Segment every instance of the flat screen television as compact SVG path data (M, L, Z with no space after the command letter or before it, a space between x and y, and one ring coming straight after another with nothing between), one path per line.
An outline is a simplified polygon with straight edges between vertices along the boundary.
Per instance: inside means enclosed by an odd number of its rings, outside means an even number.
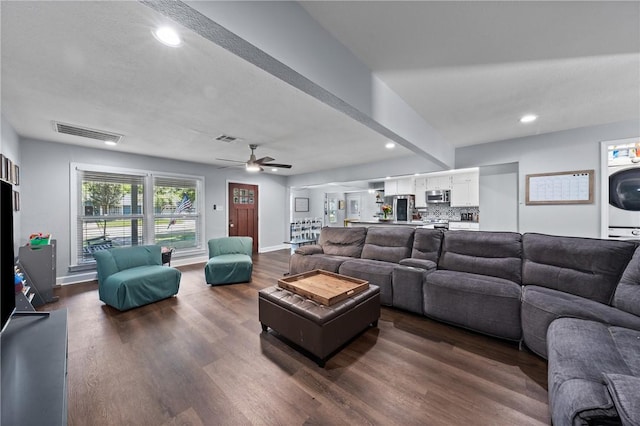
M5 327L15 310L15 283L13 225L13 189L12 185L4 181L0 181L0 309L1 325L0 330L4 330Z

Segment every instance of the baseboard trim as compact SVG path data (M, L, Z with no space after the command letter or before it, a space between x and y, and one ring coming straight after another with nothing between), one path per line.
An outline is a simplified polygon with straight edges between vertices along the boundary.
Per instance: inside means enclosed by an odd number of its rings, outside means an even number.
M263 247L259 249L259 253L263 253L281 250L285 249L289 249L291 247L287 244L282 244L280 245L268 247Z

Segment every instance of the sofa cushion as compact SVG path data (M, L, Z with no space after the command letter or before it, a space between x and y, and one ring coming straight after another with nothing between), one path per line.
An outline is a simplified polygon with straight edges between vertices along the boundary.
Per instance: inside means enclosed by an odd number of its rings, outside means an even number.
M524 286L522 297L522 322L524 342L532 351L545 358L547 357L547 330L550 324L557 318L568 317L592 320L608 324L636 329L640 330L640 318L616 308L588 299L544 287L532 286Z
M360 258L364 244L367 232L367 228L363 227L355 227L341 228L323 227L321 231L318 243L323 249L324 254L349 257Z
M410 266L398 265L394 269L392 275L392 306L398 308L403 309L418 314L423 314L423 284L427 274L430 272L423 268L418 268ZM431 263L436 267L434 263L428 260L412 259L412 260Z
M520 304L521 286L511 281L495 277L448 270L437 270L426 275L426 280L423 287L424 303L423 310L425 315L450 323L498 337L518 341L521 337Z
M414 235L413 245L410 258L430 260L438 264L444 231L438 229L416 228Z
M634 426L640 426L640 377L616 374L604 374L606 385L623 425Z
M547 287L591 299L602 303L609 304L616 286L626 266L632 257L636 246L631 242L572 237L564 237L530 233L525 233L523 237L523 284Z
M361 257L367 259L397 263L402 259L410 257L413 244L413 240L414 228L397 227L375 227L368 229Z
M548 383L550 408L553 424L557 426L580 424L613 424L619 420L613 401L606 387L605 378L603 373L640 376L640 359L637 355L640 351L640 332L623 328L610 326L597 322L571 318L561 318L553 322L549 328L547 337L549 358L548 369Z
M339 268L342 263L353 258L344 256L333 256L322 254L304 255L295 253L290 257L289 266L289 270L290 274L298 274L316 269L320 269L331 272L337 273Z
M121 311L148 304L178 294L181 272L174 268L157 265L150 265L126 269L109 276L99 286L99 298L105 303L112 306Z
M615 291L612 305L620 309L631 313L640 316L640 246L635 251L635 252L631 260L624 271L623 275Z
M392 273L397 264L369 259L350 259L341 264L338 271L340 274L368 281L371 284L378 286L380 289L380 303L388 306L392 306Z
M522 252L521 237L519 233L509 232L458 231L445 233L442 248L442 252L437 266L442 269L476 274L501 278L517 283L521 283L521 256Z
M429 271L435 270L437 268L437 264L433 261L424 259L408 258L402 259L399 263L400 265L413 267L416 268L420 268Z
M156 245L148 245L144 246L121 247L109 249L119 270L123 270L140 266L153 265L162 265L161 247Z

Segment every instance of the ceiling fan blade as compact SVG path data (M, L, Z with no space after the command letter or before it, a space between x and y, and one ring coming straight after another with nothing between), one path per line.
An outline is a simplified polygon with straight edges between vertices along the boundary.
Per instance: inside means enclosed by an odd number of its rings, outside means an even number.
M233 168L243 167L245 165L243 164L234 164L232 165L216 167L216 169L220 169Z
M263 157L257 160L255 160L255 163L259 164L263 164L272 161L276 160L275 159L267 156L265 157Z
M233 162L238 163L244 164L246 162L244 161L232 160L230 159L216 158L216 160L221 161Z
M281 168L285 168L289 169L292 168L292 165L286 164L268 163L262 163L261 165L265 167L272 167Z

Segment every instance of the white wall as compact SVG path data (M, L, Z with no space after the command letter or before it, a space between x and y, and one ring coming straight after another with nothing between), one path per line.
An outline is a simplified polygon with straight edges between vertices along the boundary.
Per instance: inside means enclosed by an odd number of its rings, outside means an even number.
M507 231L518 232L518 163L510 163L501 165L480 167L479 172L480 204L479 208L480 216L480 230L485 231Z
M600 234L600 208L602 201L600 190L601 175L600 170L600 141L636 137L640 135L640 119L624 122L564 131L456 149L456 168L461 168L508 163L518 163L518 195L519 208L518 219L520 232L538 232L557 235L592 237L598 238ZM567 205L543 205L529 206L525 205L525 179L527 174L580 170L595 169L595 202L591 204ZM481 209L481 224L485 219L485 212Z
M20 171L22 172L22 167L19 146L19 138L16 132L8 122L3 115L0 118L1 127L0 148L0 152L20 167ZM14 227L14 250L17 255L19 245L18 238L20 230L21 218L21 211L14 211L13 215ZM14 190L20 193L24 185L14 186ZM5 206L0 206L0 208L5 208Z
M205 214L205 239L227 235L227 181L258 184L260 197L259 236L260 251L287 248L281 243L288 238L288 206L287 191L284 177L267 174L249 175L241 169L226 169L220 170L208 165L80 147L36 140L20 139L21 160L21 191L22 219L20 229L15 235L20 245L26 244L28 235L33 232L50 232L57 241L57 263L58 281L71 282L75 278L67 271L70 264L70 180L70 163L97 164L116 167L205 176L204 206ZM213 211L213 204L226 206L223 211Z

